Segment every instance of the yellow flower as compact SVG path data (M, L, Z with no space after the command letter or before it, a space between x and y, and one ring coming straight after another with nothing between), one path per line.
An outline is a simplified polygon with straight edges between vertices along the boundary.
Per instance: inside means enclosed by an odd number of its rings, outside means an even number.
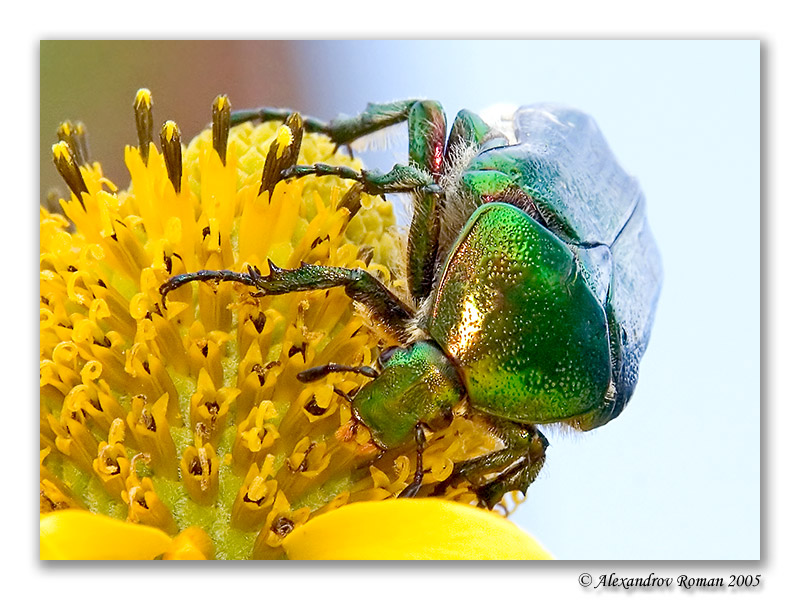
M493 512L438 498L390 499L380 502L358 502L326 513L289 533L283 543L288 558L298 560L410 560L433 559L452 560L465 559L512 560L551 559L549 553L535 540L506 519ZM172 539L159 528L131 524L85 511L65 510L43 515L41 519L41 559L149 559L161 556L165 559L202 560L214 556L210 538L199 527L190 527Z
M292 114L284 123L230 125L230 105L224 96L212 105L213 125L183 148L177 124L167 120L160 132L161 153L152 142L152 97L141 89L134 103L139 143L124 152L132 183L125 192L103 177L100 165L89 161L83 125L62 124L53 151L55 164L72 193L60 203L63 213L40 210L40 448L41 558L247 558L456 557L467 532L485 541L475 549L463 547L464 557L540 557L543 551L509 522L485 510L467 506L478 502L468 482L448 482L455 463L492 451L498 443L481 423L459 416L427 441L422 496L441 495L445 500L393 500L414 478L415 445L383 452L371 441L370 432L353 418L347 396L364 384L359 373L333 373L314 383L299 383L297 374L308 367L331 362L368 366L393 339L371 327L340 288L255 298L243 284L227 282L185 285L163 299L158 288L172 276L204 269L244 271L248 265L268 270L267 259L284 268L297 268L303 262L367 269L402 297L401 243L390 204L332 177L278 181L280 171L293 164L325 163L361 168L320 134L303 134L301 117ZM338 556L335 541L342 527L353 534ZM378 555L379 531L397 541ZM380 528L387 524L409 524L393 533Z

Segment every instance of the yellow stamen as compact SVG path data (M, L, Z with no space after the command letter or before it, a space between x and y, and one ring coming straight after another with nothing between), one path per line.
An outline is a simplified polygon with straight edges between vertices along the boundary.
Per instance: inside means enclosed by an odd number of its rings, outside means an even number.
M212 145L224 166L227 161L227 146L230 127L230 120L231 106L228 97L224 95L219 95L214 101L212 105Z
M66 142L79 165L86 165L88 162L88 147L85 126L80 122L73 125L70 121L65 121L58 126L57 133L57 137L62 141Z
M85 205L81 194L88 193L88 189L78 166L76 159L71 150L69 144L65 141L60 141L52 146L54 161L57 170L81 204Z
M150 477L139 478L136 471L136 462L147 462L149 456L140 453L131 460L129 475L126 479L126 490L122 492L122 499L128 506L127 520L132 523L138 523L159 528L169 534L174 534L178 532L178 528L169 509L159 497L154 488L153 481Z
M176 193L180 193L181 189L181 181L183 173L182 164L182 151L180 141L180 132L177 124L173 121L166 121L162 127L161 134L161 145L168 176Z
M136 92L135 99L135 106L144 106L148 108L152 108L152 95L149 89L145 88L141 88Z
M200 432L196 433L194 445L187 448L184 453L180 464L182 480L188 493L195 502L202 505L211 505L217 498L219 479L219 470L220 462L212 444L202 442L207 436L201 431L205 428L202 425L198 428Z
M265 459L260 469L254 462L251 466L234 502L231 515L231 521L234 526L246 531L254 531L263 525L273 505L278 489L278 482L273 477L273 468L275 457L268 455Z

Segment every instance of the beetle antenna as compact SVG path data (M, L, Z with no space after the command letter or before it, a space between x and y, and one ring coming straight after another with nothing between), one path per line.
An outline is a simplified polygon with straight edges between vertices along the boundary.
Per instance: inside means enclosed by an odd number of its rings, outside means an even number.
M316 381L331 373L338 372L352 372L372 378L376 378L379 374L374 368L367 366L350 366L333 363L329 363L324 365L314 367L304 370L297 374L297 379L304 383Z
M334 386L333 389L334 392L341 397L345 398L348 402L352 402L355 392L349 394L341 390ZM356 392L358 391L357 389Z

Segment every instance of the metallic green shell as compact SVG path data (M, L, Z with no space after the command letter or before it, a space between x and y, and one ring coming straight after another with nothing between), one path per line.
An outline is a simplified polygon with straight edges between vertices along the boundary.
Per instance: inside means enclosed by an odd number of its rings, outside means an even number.
M605 312L583 278L574 255L564 242L521 210L508 204L496 202L483 205L474 212L455 243L435 289L426 330L451 358L461 374L472 406L493 415L525 423L544 423L560 421L585 413L601 405L611 380L611 365L608 330Z
M473 158L462 178L476 201L507 201L518 206L545 224L547 228L571 247L589 284L607 315L613 367L613 385L603 406L573 422L578 429L587 430L603 425L619 415L630 399L638 379L639 363L648 344L663 275L660 257L646 218L645 199L638 182L620 166L595 122L590 116L571 108L549 104L537 104L519 108L513 116L514 144L484 151Z

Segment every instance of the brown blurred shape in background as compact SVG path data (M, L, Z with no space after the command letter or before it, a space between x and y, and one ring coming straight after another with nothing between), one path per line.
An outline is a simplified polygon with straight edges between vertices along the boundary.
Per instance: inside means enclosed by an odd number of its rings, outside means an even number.
M220 93L228 94L234 110L260 106L284 106L305 110L294 49L299 42L275 41L63 41L47 40L40 43L40 200L44 200L53 188L66 194L66 187L53 166L51 147L57 140L56 129L63 120L80 121L87 127L91 160L101 161L105 175L121 188L128 187L129 177L123 159L124 146L136 144L136 132L133 115L133 97L139 88L149 87L154 97L154 136L157 140L160 124L169 119L177 121L184 145L210 121L212 100Z

